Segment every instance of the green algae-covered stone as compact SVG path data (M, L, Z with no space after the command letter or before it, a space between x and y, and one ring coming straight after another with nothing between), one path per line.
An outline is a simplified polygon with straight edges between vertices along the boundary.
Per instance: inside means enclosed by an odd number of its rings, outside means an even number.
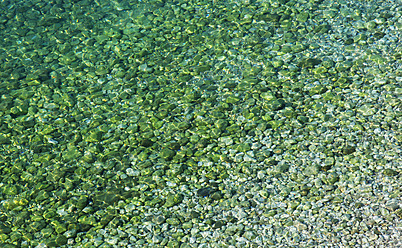
M166 199L166 201L164 205L166 207L171 207L182 202L183 198L183 195L179 193L175 194L169 194Z
M50 223L52 224L54 228L56 233L60 234L65 232L67 231L67 227L66 224L62 223L58 222L60 221L54 220Z
M159 156L164 159L169 160L176 154L175 152L167 148L165 148L161 150Z
M59 247L64 245L67 244L68 240L64 235L58 235L58 236L50 238L46 243L48 247Z
M82 224L85 224L93 226L97 224L98 222L95 217L96 216L92 216L84 215L78 218L78 222Z
M275 111L281 109L284 105L285 104L284 100L280 99L275 99L274 100L266 101L268 102L264 103L264 107L268 110L271 111Z
M75 147L69 147L69 149L66 149L68 150L62 152L62 156L65 161L70 161L76 159L81 156L81 152Z
M305 22L307 21L309 17L309 13L307 12L301 12L301 13L296 15L296 19L300 22Z
M171 225L176 226L180 224L181 223L179 219L177 218L168 218L167 220L166 218L166 223L170 224Z
M365 104L363 105L356 110L364 116L369 116L374 115L375 112L376 114L376 110L374 106L370 104Z
M245 152L250 150L251 148L249 144L245 143L242 143L237 145L236 144L235 149L238 150L240 152Z
M321 168L317 165L309 165L311 166L307 166L304 170L303 173L305 176L309 176L316 175L319 173L320 169Z
M101 131L95 130L94 131L90 131L84 139L87 142L99 142L101 140L102 136L103 133Z
M226 98L225 102L226 100L226 103L233 104L239 101L240 99L237 97L230 95Z
M7 185L3 186L3 193L7 195L14 195L18 194L18 188L14 185Z
M384 169L383 172L384 175L389 176L395 176L399 173L397 171L390 169Z
M3 144L8 144L10 143L10 139L4 134L1 134L0 132L0 145Z
M265 92L261 93L261 98L265 99L266 100L271 101L277 99L274 93L270 91Z
M289 169L290 165L287 163L282 163L284 164L279 164L275 166L274 171L275 174L281 174L285 172Z

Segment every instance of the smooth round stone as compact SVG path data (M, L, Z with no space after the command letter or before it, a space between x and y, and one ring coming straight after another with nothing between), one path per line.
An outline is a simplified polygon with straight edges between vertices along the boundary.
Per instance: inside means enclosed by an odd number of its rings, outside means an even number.
M221 137L219 138L220 142L222 142L225 146L229 146L233 144L233 139L229 136L223 136L225 137Z
M215 191L213 188L209 187L204 187L206 188L202 188L198 190L197 191L197 195L201 197L204 197L209 195Z
M364 104L364 105L358 108L357 111L361 113L364 116L370 116L374 115L377 111L375 107L373 105L369 104Z
M398 175L398 172L394 170L390 169L384 169L383 172L384 175L389 176L394 176Z
M181 194L169 194L166 199L165 205L163 206L167 207L171 207L177 204L182 202L183 199L183 195Z
M307 176L317 175L319 173L320 169L321 168L317 165L311 165L307 167L306 167L303 172L304 175Z

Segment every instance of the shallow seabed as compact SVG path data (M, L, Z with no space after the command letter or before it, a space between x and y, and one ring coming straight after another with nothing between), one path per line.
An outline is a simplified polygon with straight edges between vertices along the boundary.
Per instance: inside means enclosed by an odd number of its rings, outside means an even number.
M2 0L0 6L0 247L289 247L402 247L402 225L401 179L402 159L401 148L402 58L402 1L302 0L209 1L187 0L174 1L146 0L141 1L39 0Z

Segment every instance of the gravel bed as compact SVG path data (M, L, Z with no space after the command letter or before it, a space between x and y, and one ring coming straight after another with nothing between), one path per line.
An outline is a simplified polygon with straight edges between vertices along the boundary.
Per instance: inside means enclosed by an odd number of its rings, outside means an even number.
M62 0L50 1L30 0L18 2L5 0L0 3L0 67L0 247L167 247L171 248L204 247L402 247L402 172L402 1L254 0L233 1L181 0L136 0L118 1Z

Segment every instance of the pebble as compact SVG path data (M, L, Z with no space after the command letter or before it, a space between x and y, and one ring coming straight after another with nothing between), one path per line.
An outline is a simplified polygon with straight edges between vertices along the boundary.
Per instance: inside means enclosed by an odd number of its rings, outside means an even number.
M55 85L46 85L46 73L24 77L19 73L13 73L10 81L0 87L14 89L14 82L37 87L46 97L37 102L31 93L15 89L11 98L2 95L1 112L12 110L0 121L1 131L8 129L10 134L0 134L0 145L27 149L15 158L12 172L22 170L20 180L32 185L31 173L36 172L49 184L35 184L32 203L19 199L24 189L5 185L2 206L16 221L12 225L5 222L0 225L1 242L20 244L25 247L69 246L122 247L401 247L402 228L401 189L401 137L400 98L402 78L400 74L401 9L395 1L375 1L363 2L347 0L342 4L326 1L237 1L231 7L241 6L247 13L230 14L230 8L220 13L221 24L208 25L208 18L215 13L214 6L218 1L189 8L190 3L181 3L162 13L140 1L135 2L136 11L129 11L132 6L116 3L104 7L130 17L125 22L126 30L105 29L97 38L85 37L90 46L102 44L110 60L95 65L90 57L76 72L89 74L85 80L72 79L65 83L76 83L89 91L76 97L69 97L71 86L60 92ZM82 46L61 46L54 59L45 51L36 51L71 68L78 61L71 49L82 55ZM27 115L38 116L40 125L47 125L29 140L15 142L11 137L36 124L32 119L26 119L22 126L18 125L19 116ZM186 60L179 62L167 60L169 51L151 50L153 43L164 42L171 37L175 47ZM53 230L44 220L65 230L60 223L49 218L62 218L79 215L80 226L71 225L62 233ZM47 226L30 237L27 231L13 226L27 217L26 209L37 208L38 213L30 216L29 229ZM131 71L117 80L112 72L118 69L126 49L130 49ZM7 67L13 68L13 50L24 53L26 68L30 68L37 54L15 47L8 50ZM39 204L48 200L56 207L64 201L66 190L74 192L70 209L62 207L52 212ZM194 15L200 23L182 30L172 22L183 13L189 23ZM164 15L172 15L171 30L160 32L152 26L162 20ZM65 132L72 119L81 123L84 137ZM81 112L71 117L62 116L62 112L76 104ZM214 55L207 34L221 37ZM100 22L111 23L116 13L92 17ZM15 17L5 16L0 24L18 22L24 16L17 13ZM113 84L123 79L127 92L113 92ZM102 113L105 104L123 109L121 113ZM54 42L65 44L76 41L62 39L68 34L56 33ZM88 195L84 204L97 206L77 207L79 193ZM24 156L32 156L31 167L25 168L19 160ZM165 73L182 66L186 68L167 80ZM208 77L214 72L226 83L220 86ZM141 57L164 53L163 60L153 61ZM206 50L184 47L200 41ZM121 191L114 187L129 180L133 183ZM89 180L83 176L87 171L102 180ZM55 181L60 182L58 191L47 193ZM146 33L150 30L159 34L146 42ZM41 120L52 120L57 118L57 129ZM58 17L47 17L51 25L59 25ZM197 36L194 32L198 26L203 26L203 33ZM67 139L73 140L66 151L62 146ZM304 44L294 38L303 35L307 37ZM34 36L18 44L33 43ZM159 145L163 146L156 155L152 149ZM91 27L77 23L80 31ZM166 137L166 143L158 144L160 136ZM77 175L75 182L68 179L70 174ZM172 88L172 83L179 83L184 87ZM47 163L51 165L45 170L39 165ZM26 11L40 13L30 6ZM7 162L4 156L1 152L1 164ZM294 21L301 22L300 26L292 27ZM123 43L135 40L132 47ZM94 81L88 87L87 82L92 76ZM106 118L112 127L102 124ZM33 143L31 152L25 143ZM136 93L146 91L142 98ZM47 151L47 156L35 156ZM50 241L42 242L47 234ZM156 90L162 84L164 91ZM8 181L15 182L12 174ZM24 24L33 25L29 19ZM195 125L199 132L193 133ZM121 159L112 159L117 154Z

